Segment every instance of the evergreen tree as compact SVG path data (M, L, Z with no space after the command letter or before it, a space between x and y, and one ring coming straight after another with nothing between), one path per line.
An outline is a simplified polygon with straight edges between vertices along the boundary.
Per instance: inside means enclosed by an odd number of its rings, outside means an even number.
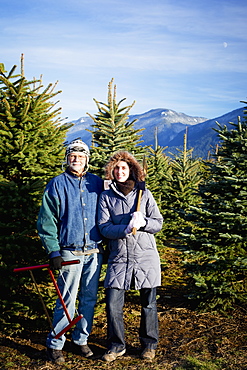
M128 117L130 109L132 108L135 102L128 106L120 108L121 103L125 100L125 98L118 102L116 99L116 84L113 88L113 78L108 85L108 100L107 104L98 101L94 99L98 109L98 113L94 116L87 114L93 119L94 123L92 126L93 130L87 130L92 133L92 142L90 166L94 172L103 177L104 173L104 166L111 155L118 150L126 150L130 152L140 160L145 151L141 146L137 146L143 141L139 140L142 136L138 134L144 129L134 129L134 123L137 121L128 122Z
M166 191L168 181L171 180L171 169L169 163L169 158L163 153L166 148L158 146L156 149L149 148L147 152L147 173L146 182L148 187L152 193L160 209L162 205L162 200Z
M60 108L54 110L55 104L51 100L60 92L54 92L55 85L51 84L44 90L40 80L29 81L24 77L22 68L22 74L14 75L16 67L15 65L9 73L5 71L4 65L0 63L0 132L1 136L0 145L0 257L1 261L0 266L1 276L6 277L0 281L0 296L1 312L9 311L9 305L18 306L19 313L22 309L29 310L31 306L26 303L30 300L30 296L26 297L27 289L25 282L30 280L25 276L13 274L13 267L38 264L46 257L36 232L36 220L45 183L52 177L61 172L61 165L63 158L63 143L68 129L71 125L63 124L59 117ZM8 319L8 315L2 315L2 325ZM15 313L12 306L11 315Z
M170 178L171 173L169 163L169 158L163 153L168 147L161 147L158 145L157 126L154 133L154 149L149 147L147 151L146 162L146 175L147 175L146 179L147 185L150 190L154 196L159 207L161 207L162 195L166 187L166 183Z
M171 169L169 165L169 159L164 153L165 148L158 146L158 142L155 140L156 144L154 149L150 148L147 157L146 174L147 172L146 180L146 184L147 188L151 191L156 201L160 211L163 215L162 201L165 196L168 182L171 178ZM166 238L164 234L163 230L165 226L166 220L164 220L164 224L161 231L155 235L158 248L163 249L164 247L164 241Z
M193 216L197 227L184 234L187 247L185 259L187 270L193 280L193 297L198 299L201 306L209 307L215 309L226 310L233 307L235 303L246 302L247 234L247 120L245 115L243 121L236 124L232 123L232 129L219 125L217 130L221 143L216 154L216 161L208 163L210 171L210 177L200 188L200 194L203 203L198 207L193 208Z
M166 185L165 191L162 194L162 208L165 221L164 232L167 238L177 238L182 228L191 224L184 216L188 213L191 206L197 205L201 200L198 194L198 187L203 179L203 173L202 162L198 159L194 159L192 156L193 149L187 150L187 132L184 136L184 145L182 151L178 150L179 153L170 161L169 166L170 164L169 180Z

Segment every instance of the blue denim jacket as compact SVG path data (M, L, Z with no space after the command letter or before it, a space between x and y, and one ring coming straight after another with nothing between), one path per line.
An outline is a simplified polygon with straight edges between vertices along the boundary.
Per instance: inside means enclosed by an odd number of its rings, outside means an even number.
M37 229L43 245L51 256L59 255L60 249L66 247L88 249L95 248L102 238L97 225L97 206L98 198L103 189L103 180L97 176L87 172L86 175L80 178L67 171L52 179L47 185L43 197L37 223Z

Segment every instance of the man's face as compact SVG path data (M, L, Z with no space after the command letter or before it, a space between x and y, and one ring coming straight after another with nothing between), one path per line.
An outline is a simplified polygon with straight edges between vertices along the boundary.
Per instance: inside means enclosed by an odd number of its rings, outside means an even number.
M86 155L81 153L75 152L73 154L73 152L68 155L68 161L69 169L79 175L81 175L84 170L86 163Z

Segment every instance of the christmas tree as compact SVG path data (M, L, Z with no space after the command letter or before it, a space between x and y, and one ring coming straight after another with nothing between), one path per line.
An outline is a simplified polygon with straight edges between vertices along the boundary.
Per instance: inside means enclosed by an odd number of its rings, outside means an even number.
M130 152L140 160L145 152L145 149L137 145L142 142L140 132L144 129L135 129L134 126L135 120L128 122L129 111L133 106L135 102L128 106L120 108L121 103L125 100L125 98L117 102L116 95L116 84L113 88L113 78L108 85L108 100L107 104L98 101L94 99L98 109L98 113L94 116L87 114L93 119L94 123L92 126L93 130L89 130L92 134L92 143L90 164L92 171L103 177L104 175L104 166L111 155L115 152L121 150L126 150Z
M13 274L13 267L38 264L46 257L36 232L36 220L45 183L52 177L60 172L63 158L63 144L69 125L63 124L60 116L60 108L54 109L56 104L52 100L59 92L54 91L55 86L51 84L44 89L41 80L28 81L24 76L23 65L21 74L14 74L16 66L8 73L3 64L0 64L0 131L1 135L0 146L0 252L1 263L0 267L1 275L6 277L0 281L0 302L3 311L8 309L8 305L17 305L19 313L31 298L26 298L26 277ZM1 318L4 322L4 314ZM23 310L27 312L27 307Z
M185 217L189 211L190 207L198 204L202 200L198 194L198 186L203 180L203 166L201 161L192 157L192 153L193 149L187 149L187 131L184 136L184 141L183 150L178 150L178 154L174 155L174 158L171 159L169 163L169 176L165 190L162 195L162 210L165 221L164 232L167 238L177 238L182 228L187 226L191 223Z
M183 234L187 247L185 262L187 270L193 280L193 297L199 300L200 305L208 308L226 310L233 307L235 303L246 302L247 234L247 121L245 115L242 123L239 118L238 124L231 123L231 129L218 124L217 130L221 143L215 156L215 161L208 163L210 175L205 184L200 187L201 205L192 209L192 214L197 227Z

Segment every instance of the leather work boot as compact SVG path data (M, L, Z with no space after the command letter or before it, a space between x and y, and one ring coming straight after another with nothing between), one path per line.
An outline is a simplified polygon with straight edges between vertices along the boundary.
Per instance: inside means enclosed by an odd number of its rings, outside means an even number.
M93 353L89 346L86 343L85 345L81 345L79 346L80 348L80 354L84 357L88 358L93 356Z
M48 360L58 364L60 363L64 363L65 362L65 358L64 358L62 350L58 350L47 347L47 354Z

